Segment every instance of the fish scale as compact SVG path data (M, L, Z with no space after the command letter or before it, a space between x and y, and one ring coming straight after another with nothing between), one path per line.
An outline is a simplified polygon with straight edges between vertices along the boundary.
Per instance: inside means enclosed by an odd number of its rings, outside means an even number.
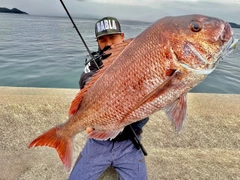
M78 133L85 130L88 126L94 128L89 134L89 138L93 138L101 140L105 140L114 138L122 131L125 126L149 116L155 112L164 109L167 115L172 121L177 131L181 132L187 113L187 95L188 91L204 80L216 67L217 63L227 54L235 48L238 41L233 38L233 31L228 23L219 19L202 15L185 15L187 16L170 17L166 17L159 20L154 23L134 39L130 39L118 44L114 45L105 54L112 54L103 61L103 66L77 95L71 105L69 112L69 118L67 122L51 129L34 140L30 143L29 147L42 146L55 147L62 161L68 170L71 168L72 160L73 138Z

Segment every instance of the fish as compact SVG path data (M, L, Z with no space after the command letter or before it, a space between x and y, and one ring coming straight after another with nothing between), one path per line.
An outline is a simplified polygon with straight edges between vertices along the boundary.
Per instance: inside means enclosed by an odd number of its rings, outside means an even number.
M113 45L110 50L104 53L110 55L107 59L103 60L103 66L76 96L72 102L69 111L69 119L63 124L58 125L49 130L38 137L29 144L29 148L40 146L48 146L56 149L60 158L68 171L71 169L74 136L78 133L85 131L87 127L92 127L92 131L88 131L88 137L100 140L114 139L127 125L145 118L160 110L164 110L166 114L171 120L177 131L181 132L184 123L187 115L187 92L203 81L216 67L220 60L233 50L238 42L234 35L230 25L226 21L213 17L197 14L192 14L183 16L167 16L156 21L136 37L128 39L121 43Z

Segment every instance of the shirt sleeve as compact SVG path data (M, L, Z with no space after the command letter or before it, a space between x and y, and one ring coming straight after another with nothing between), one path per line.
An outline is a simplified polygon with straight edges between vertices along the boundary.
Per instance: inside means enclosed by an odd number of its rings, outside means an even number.
M85 66L84 71L81 75L80 77L79 84L80 89L83 89L85 85L97 71L98 70L102 67L103 63L102 62L102 58L101 56L97 56L94 63L94 61L89 61ZM95 55L98 53L94 52L93 55Z
M95 71L91 71L86 73L84 72L82 73L79 81L79 85L80 89L83 89L85 85L91 78L96 72L96 69Z
M101 61L109 57L112 54L104 54L105 51L111 48L109 47L105 47L104 50L101 50L97 52L92 52L92 56L94 57L95 61L91 60L88 63L86 58L84 72L82 73L80 77L79 84L80 89L83 89L85 85L90 79L97 71L98 70L103 67L103 62Z

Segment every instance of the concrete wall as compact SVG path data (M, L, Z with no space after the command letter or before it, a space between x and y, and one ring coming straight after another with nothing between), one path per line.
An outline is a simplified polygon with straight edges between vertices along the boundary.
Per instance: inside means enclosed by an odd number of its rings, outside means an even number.
M148 152L146 159L150 180L161 179L236 179L240 179L240 95L216 94L197 94L189 93L188 98L189 103L187 120L180 136L175 132L170 122L162 111L156 113L150 117L150 121L144 129L143 143ZM39 135L50 128L67 120L69 107L71 102L74 98L78 91L77 89L53 89L31 88L0 87L0 128L1 132L0 141L0 180L6 180L27 179L36 180L49 179L54 180L67 179L69 175L66 171L54 149L46 147L41 147L28 149L29 143ZM74 143L74 162L86 141L85 133L80 133L75 138ZM103 175L100 179L117 179L117 175L114 169L110 167Z

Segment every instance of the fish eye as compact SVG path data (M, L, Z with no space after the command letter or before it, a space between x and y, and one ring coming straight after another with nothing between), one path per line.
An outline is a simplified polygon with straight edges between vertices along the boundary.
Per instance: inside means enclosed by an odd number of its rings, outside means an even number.
M194 22L191 22L190 27L191 31L196 32L198 32L202 30L202 24L196 21L192 21Z

